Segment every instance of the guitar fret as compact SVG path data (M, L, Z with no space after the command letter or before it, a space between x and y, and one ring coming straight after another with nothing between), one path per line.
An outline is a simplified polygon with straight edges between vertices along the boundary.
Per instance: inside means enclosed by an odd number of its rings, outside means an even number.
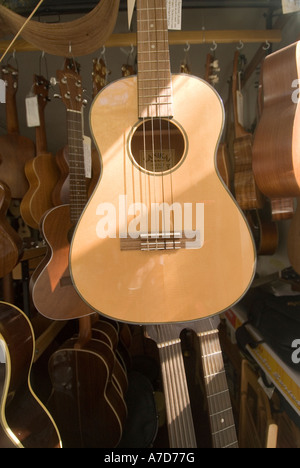
M231 426L224 428L218 431L212 433L212 437L213 436L217 434L220 434L222 432L236 427L235 426L233 423Z

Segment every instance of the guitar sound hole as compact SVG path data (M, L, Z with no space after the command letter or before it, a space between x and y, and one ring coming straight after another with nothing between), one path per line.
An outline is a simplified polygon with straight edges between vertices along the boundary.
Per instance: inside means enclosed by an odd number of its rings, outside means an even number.
M182 132L179 127L169 120L165 119L156 118L145 120L136 127L131 140L131 154L135 164L145 171L152 173L162 173L169 172L175 168L183 159L185 152L185 139Z

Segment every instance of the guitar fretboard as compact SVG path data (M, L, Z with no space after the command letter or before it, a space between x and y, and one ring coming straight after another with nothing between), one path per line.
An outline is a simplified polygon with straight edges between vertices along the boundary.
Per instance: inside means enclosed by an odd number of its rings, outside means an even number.
M154 117L170 117L173 115L172 104L172 92L168 35L166 4L166 0L137 0L137 24L138 62L138 91L139 113L139 118Z
M217 330L205 332L197 332L200 339L200 345L204 374L206 393L208 404L212 438L213 448L238 448L237 436L227 381L222 353Z
M74 224L77 222L82 213L87 201L87 194L85 173L83 139L82 118L82 113L74 110L68 110L67 115L68 145L69 166L70 188L70 200L71 220Z

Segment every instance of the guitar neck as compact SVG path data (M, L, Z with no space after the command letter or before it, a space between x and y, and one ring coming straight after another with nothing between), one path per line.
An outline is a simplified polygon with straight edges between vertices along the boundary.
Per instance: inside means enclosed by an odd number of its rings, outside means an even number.
M208 331L198 332L204 375L205 386L210 420L213 448L238 448L237 436L228 387L220 343L219 341L218 330L212 330Z
M162 373L167 415L169 440L171 448L195 448L197 447L188 389L182 354L181 343L180 338L174 338L174 334L172 329L172 325L158 326L159 341L158 344Z
M82 213L87 201L87 192L85 174L85 172L83 138L83 131L82 112L74 110L67 110L67 122L68 144L69 167L70 187L70 200L71 222L76 223Z
M137 0L137 34L138 52L137 56L138 66L138 89L139 117L143 118L148 117L169 117L173 115L172 104L172 94L168 32L166 5L166 0Z

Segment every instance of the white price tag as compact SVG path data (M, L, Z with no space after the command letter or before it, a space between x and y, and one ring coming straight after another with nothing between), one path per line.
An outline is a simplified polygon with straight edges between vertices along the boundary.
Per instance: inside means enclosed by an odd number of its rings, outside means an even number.
M4 80L0 79L0 103L6 103L6 85Z
M181 30L182 28L182 0L167 0L167 7L168 25L168 29L173 30Z
M282 0L282 9L284 14L300 11L300 0Z
M84 136L83 139L84 158L85 174L86 178L91 178L92 176L92 167L91 144L91 138L87 137L89 136Z
M26 107L26 111L27 123L28 127L39 127L40 125L40 121L38 103L38 98L35 94L35 96L28 96L25 101Z

